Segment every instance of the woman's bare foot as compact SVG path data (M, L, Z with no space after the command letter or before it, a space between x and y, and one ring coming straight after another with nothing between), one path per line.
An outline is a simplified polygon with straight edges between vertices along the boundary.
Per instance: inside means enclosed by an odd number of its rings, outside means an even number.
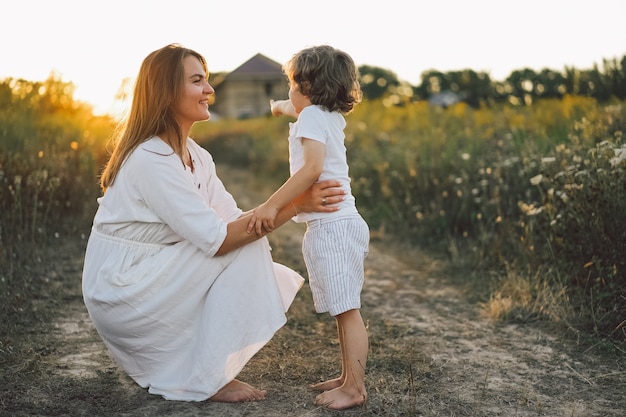
M343 387L339 387L328 391L326 391L318 395L315 400L315 405L325 407L329 409L342 410L362 405L365 401L367 396L365 392L361 392L357 390L351 390Z
M265 399L266 394L266 390L259 390L241 381L235 379L224 386L212 397L208 400L216 402L239 402L260 401Z
M309 389L313 391L323 392L325 391L329 391L336 388L340 387L343 383L343 379L341 377L333 379L314 384L309 385Z

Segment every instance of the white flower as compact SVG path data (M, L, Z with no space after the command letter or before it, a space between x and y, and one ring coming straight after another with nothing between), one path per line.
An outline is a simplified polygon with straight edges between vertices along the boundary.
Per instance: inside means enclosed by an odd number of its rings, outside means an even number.
M618 148L614 149L615 157L610 159L610 164L614 167L618 165L624 160L626 160L626 147L621 147L623 148Z
M530 181L531 185L539 185L542 181L543 177L542 173L531 178Z

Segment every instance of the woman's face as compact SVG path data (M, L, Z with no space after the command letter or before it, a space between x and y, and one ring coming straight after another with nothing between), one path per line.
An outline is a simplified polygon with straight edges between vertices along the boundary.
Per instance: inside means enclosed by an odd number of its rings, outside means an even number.
M211 117L208 109L210 96L214 91L213 87L208 83L202 63L195 56L188 56L183 60L184 68L184 77L182 94L174 110L177 119L183 129L190 129L194 122L207 120Z

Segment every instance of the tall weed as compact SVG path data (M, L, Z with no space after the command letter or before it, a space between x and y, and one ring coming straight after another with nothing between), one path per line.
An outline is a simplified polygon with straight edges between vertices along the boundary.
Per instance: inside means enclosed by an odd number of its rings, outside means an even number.
M73 100L73 86L52 76L43 83L9 79L0 82L0 308L4 317L15 315L27 308L31 301L39 296L46 279L37 274L30 274L45 248L50 245L56 246L59 239L66 239L72 234L86 233L99 191L97 180L98 162L104 154L104 143L112 128L112 122L107 118L97 118L92 115L91 107Z

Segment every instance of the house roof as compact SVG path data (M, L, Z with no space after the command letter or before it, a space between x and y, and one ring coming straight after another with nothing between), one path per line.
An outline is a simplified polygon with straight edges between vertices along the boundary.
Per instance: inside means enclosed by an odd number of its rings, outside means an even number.
M242 74L244 73L249 74L272 73L282 73L282 65L259 53L258 53L231 72L230 74Z
M281 79L285 76L282 71L282 65L258 52L257 54L252 57L231 72L218 75L213 81L213 87L217 88L223 84L228 79L235 80L258 79L256 80L271 79Z

